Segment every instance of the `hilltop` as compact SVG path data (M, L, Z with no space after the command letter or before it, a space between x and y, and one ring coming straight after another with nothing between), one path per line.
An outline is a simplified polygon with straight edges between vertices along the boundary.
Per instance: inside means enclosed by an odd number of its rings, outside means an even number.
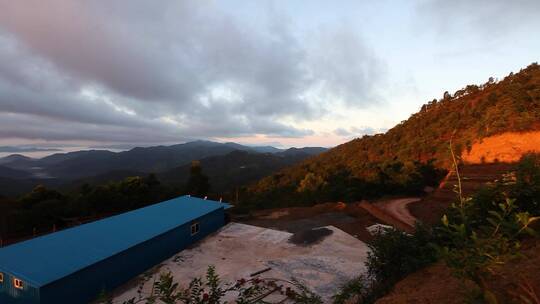
M321 197L330 199L355 200L369 197L373 191L381 191L391 194L401 187L406 191L419 175L424 175L422 164L431 165L438 168L449 169L451 164L449 145L451 138L457 155L478 151L483 139L510 132L522 142L526 142L524 132L540 130L540 67L536 62L516 73L512 73L500 81L490 78L486 83L479 85L469 85L453 94L446 91L441 99L435 99L422 106L420 110L385 133L355 139L292 167L283 170L263 179L249 188L246 194L246 203L264 207L270 201L279 200L282 204L307 203L315 203ZM336 192L339 187L341 197L331 194ZM528 150L540 150L539 146Z

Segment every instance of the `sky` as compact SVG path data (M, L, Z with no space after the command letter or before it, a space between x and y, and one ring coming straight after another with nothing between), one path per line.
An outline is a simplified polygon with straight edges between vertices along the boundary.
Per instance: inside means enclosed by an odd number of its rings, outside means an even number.
M228 0L166 0L154 1L132 0L28 0L24 1L0 0L0 156L15 153L33 156L90 148L125 149L137 146L166 145L200 139L256 145L331 147L361 136L383 132L407 118L429 100L442 97L444 91L453 92L469 84L482 84L491 76L500 78L540 60L540 0L496 0L326 1L266 0L250 1Z

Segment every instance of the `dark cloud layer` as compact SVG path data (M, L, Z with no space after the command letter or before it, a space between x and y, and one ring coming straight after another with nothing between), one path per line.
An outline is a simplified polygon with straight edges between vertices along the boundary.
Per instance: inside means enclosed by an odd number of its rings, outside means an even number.
M62 151L61 149L51 148L34 147L30 146L0 146L0 153L16 153L37 152L53 152Z
M212 1L181 1L165 0L158 3L140 0L107 1L33 0L31 1L0 1L0 130L0 138L17 138L55 140L86 140L106 142L162 142L179 141L186 138L233 137L263 134L270 136L299 137L313 134L312 130L301 129L281 121L299 121L315 119L324 113L334 100L361 108L375 100L377 83L384 77L384 66L358 35L343 28L323 29L312 37L298 37L286 16L271 10L267 19L254 26L224 12Z

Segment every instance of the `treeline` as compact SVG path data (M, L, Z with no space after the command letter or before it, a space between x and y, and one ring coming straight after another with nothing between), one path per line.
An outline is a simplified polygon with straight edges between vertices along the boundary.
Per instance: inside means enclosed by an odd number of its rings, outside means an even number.
M283 180L288 181L289 176L282 174L275 174L270 178L266 178L242 194L242 200L237 208L243 210L282 207L294 205L310 205L316 203L332 201L339 201L350 202L381 197L387 195L418 195L423 194L426 187L436 187L442 178L446 175L447 171L434 166L434 160L423 163L416 161L404 162L396 161L386 162L370 168L373 174L366 177L358 177L350 169L343 167L337 170L321 167L317 171L307 170L304 176L298 177L299 183L283 186ZM296 174L303 174L303 170L299 170Z
M208 177L204 173L199 162L192 162L188 182L178 185L162 184L155 175L129 177L122 180L98 185L84 184L72 191L62 192L39 185L30 192L15 199L9 198L0 198L0 238L7 242L60 229L135 209L186 194L201 197L208 196L212 199L220 199L237 204L236 212L243 212L256 209L306 204L329 201L354 201L379 197L383 195L408 194L421 194L426 186L435 187L447 171L436 168L432 162L423 163L416 162L388 162L377 169L377 174L371 179L362 179L354 177L350 171L343 170L331 175L306 174L298 187L287 189L288 192L265 193L265 196L256 196L242 188L235 189L222 193L212 193Z
M348 176L347 181L362 181L371 187L373 180L377 186L377 179L381 172L392 166L393 162L407 164L414 162L426 162L434 158L436 167L449 168L451 163L447 146L451 139L458 154L472 147L474 142L488 136L494 135L502 132L536 130L540 129L540 67L536 62L517 73L509 75L500 81L490 78L484 85L470 85L454 93L445 92L441 99L435 99L422 106L421 110L385 133L359 138L339 146L320 155L307 160L298 165L287 168L264 179L246 190L253 197L252 202L256 204L260 201L267 199L266 203L271 204L270 199L290 201L298 197L290 197L306 178L316 183L318 179L326 188L341 187L342 175ZM382 186L377 189L385 192L394 190Z
M120 181L97 185L84 184L75 190L65 193L38 185L30 192L16 199L0 197L0 238L4 243L38 234L51 232L56 229L62 229L70 226L139 208L186 194L202 197L206 196L210 190L210 184L199 163L195 161L191 166L189 179L185 185L172 186L161 183L153 173L143 177L136 176L126 178Z

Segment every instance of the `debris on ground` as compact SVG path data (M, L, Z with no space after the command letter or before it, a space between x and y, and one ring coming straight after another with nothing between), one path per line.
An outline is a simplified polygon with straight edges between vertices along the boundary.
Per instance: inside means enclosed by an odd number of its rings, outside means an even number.
M304 246L308 246L317 243L321 241L325 238L333 233L333 231L327 228L316 228L308 230L301 231L293 234L289 241L294 244Z

